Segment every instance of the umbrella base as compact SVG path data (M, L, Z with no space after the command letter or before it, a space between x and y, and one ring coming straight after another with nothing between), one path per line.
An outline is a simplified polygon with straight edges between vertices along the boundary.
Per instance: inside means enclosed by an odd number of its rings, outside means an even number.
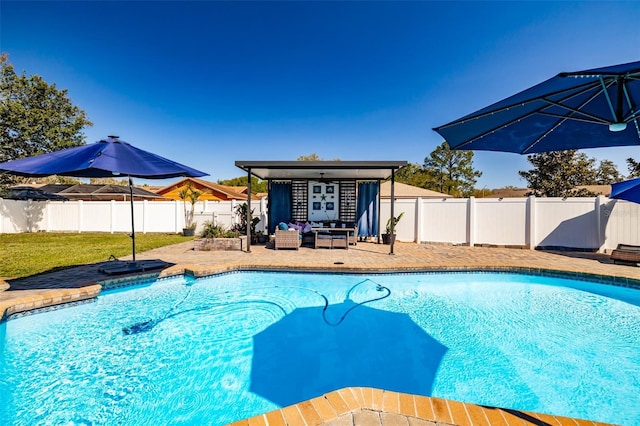
M161 260L154 259L152 260L145 260L133 262L131 261L111 261L98 268L99 272L109 275L118 275L160 269L170 266L170 264Z

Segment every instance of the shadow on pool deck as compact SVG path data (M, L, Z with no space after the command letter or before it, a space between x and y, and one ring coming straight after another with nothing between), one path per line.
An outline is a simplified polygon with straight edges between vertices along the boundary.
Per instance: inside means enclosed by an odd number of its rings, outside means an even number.
M80 288L86 286L93 285L99 282L115 277L115 275L109 275L99 271L103 269L126 263L119 261L106 261L97 263L54 268L48 271L26 277L6 280L10 287L7 291L13 291L43 289ZM155 268L147 270L143 270L120 274L117 276L135 276L141 274L148 274L150 270L155 270L160 271L171 267L176 264L165 262L164 268Z

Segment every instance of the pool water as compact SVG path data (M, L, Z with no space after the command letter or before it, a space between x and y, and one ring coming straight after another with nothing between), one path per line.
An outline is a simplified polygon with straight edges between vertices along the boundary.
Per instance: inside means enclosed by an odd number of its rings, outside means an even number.
M62 424L223 424L246 418L348 386L366 386L482 404L630 425L640 423L640 290L558 278L500 273L452 273L357 275L241 272L200 279L174 278L122 290L105 291L94 303L21 317L0 324L0 425Z

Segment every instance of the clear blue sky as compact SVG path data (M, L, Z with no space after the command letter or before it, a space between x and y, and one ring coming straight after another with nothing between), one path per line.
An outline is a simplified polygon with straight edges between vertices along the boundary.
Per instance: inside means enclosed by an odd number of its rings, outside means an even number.
M361 160L405 160L420 164L443 139L431 129L563 72L640 60L640 2L252 2L48 1L40 2L1 0L0 5L0 50L8 54L17 71L41 75L46 81L68 90L72 101L87 112L94 126L84 130L89 143L115 133L130 143L209 173L212 181L244 175L233 163L237 160L295 160L298 156L316 153L324 159ZM473 165L484 173L476 187L526 186L516 172L530 168L525 156L476 151ZM640 159L639 147L590 150L587 155L615 161L622 173L626 173L625 157Z

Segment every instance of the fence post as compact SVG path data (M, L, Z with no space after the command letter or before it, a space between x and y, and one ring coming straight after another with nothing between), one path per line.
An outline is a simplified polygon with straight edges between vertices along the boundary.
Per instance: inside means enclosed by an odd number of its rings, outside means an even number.
M114 220L116 203L115 200L110 200L110 215L109 219L110 227L110 232L112 235L115 231L115 227Z
M50 230L50 217L51 201L47 199L45 206L45 213L44 211L45 217L45 232L49 232Z
M178 200L174 200L174 204L175 224L175 228L174 230L176 234L180 233L179 216L179 202Z
M535 238L536 236L536 229L535 225L536 221L536 200L535 196L531 195L528 198L528 207L527 211L528 217L527 216L528 224L528 245L530 250L535 250L536 244Z
M475 214L475 197L470 196L468 200L468 219L467 217L468 225L468 238L470 247L474 247L475 243Z
M78 200L78 233L82 233L83 226L83 222L82 218L83 214L83 200Z
M604 241L603 235L605 234L605 229L602 228L604 224L602 220L601 211L601 207L603 203L604 196L598 195L595 199L595 204L594 209L595 207L596 223L596 228L598 232L598 242L597 240L598 248L598 253L602 252L602 248Z
M236 224L237 223L237 219L234 213L235 211L236 205L236 201L237 200L233 199L231 201L231 222L232 226Z
M148 217L147 216L148 204L148 200L143 200L143 206L142 225L142 233L145 234L146 234L147 222Z
M419 244L421 240L422 231L422 227L423 221L422 222L423 209L423 205L422 198L418 197L416 200L416 214L415 233L416 233L414 241Z

